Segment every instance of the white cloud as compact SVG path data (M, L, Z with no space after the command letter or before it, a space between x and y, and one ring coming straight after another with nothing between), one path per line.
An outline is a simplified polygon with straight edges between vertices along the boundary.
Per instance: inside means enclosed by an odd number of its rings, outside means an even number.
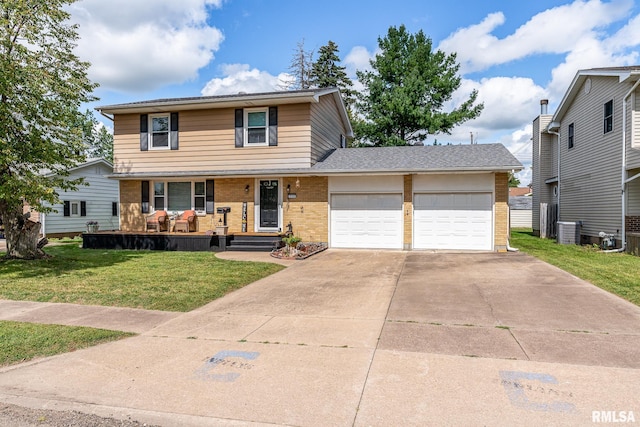
M184 0L177 2L170 0L155 0L152 6L145 2L122 0L81 0L70 7L72 18L78 24L80 37L76 51L80 58L93 64L88 72L90 78L108 89L123 91L149 91L169 84L182 83L196 77L198 70L210 62L223 39L222 32L206 23L208 7L220 7L222 0Z
M593 38L597 35L596 31L627 16L633 5L633 0L618 0L604 3L599 0L577 0L570 4L549 9L534 16L512 34L502 39L497 38L492 33L496 28L504 23L506 18L501 12L489 14L480 24L460 29L441 42L438 48L447 52L456 52L463 73L485 70L493 65L502 64L536 54L547 53L561 54L572 51L584 38Z
M211 79L200 92L204 96L208 96L230 94L236 94L240 92L252 93L267 92L282 90L283 82L289 80L290 76L286 73L281 73L276 77L265 71L261 71L255 68L251 69L248 64L226 64L221 67L222 72L226 77Z

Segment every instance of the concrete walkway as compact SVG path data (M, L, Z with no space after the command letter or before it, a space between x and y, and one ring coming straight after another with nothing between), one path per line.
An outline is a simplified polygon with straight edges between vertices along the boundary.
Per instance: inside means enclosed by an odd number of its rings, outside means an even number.
M433 254L416 252L328 250L195 310L175 317L132 338L11 367L0 369L0 402L52 409L69 409L166 426L253 425L340 426L441 425L590 425L595 418L631 414L640 422L640 362L640 309L553 267L522 254Z

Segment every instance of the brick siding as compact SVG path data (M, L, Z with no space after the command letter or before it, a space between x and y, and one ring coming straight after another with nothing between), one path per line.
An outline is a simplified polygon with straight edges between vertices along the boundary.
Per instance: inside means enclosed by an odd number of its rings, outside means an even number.
M494 248L497 251L505 251L507 246L507 240L509 239L508 214L508 173L495 173L495 202L494 206L495 210Z

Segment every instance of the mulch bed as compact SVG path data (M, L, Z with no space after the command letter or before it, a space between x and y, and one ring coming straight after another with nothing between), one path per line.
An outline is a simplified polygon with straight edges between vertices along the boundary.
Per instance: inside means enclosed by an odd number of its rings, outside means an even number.
M276 258L283 259L289 259L302 260L307 258L315 254L323 251L327 249L327 243L298 243L297 247L295 248L285 246L281 248L273 250L271 253L271 256Z

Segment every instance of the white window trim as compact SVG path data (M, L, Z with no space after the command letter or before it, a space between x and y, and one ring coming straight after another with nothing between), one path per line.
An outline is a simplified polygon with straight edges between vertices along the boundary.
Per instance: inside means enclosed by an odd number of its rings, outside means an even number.
M170 150L171 146L171 113L159 113L157 114L150 114L148 117L148 150ZM167 147L155 147L153 144L153 134L154 136L153 127L153 118L166 117L168 122L167 139Z
M260 108L245 108L243 113L244 115L243 121L244 125L243 133L244 131L244 147L256 147L269 146L269 107L262 107ZM249 139L248 130L249 129L248 122L249 113L254 113L257 112L261 112L265 113L265 143L248 143Z
M81 202L79 201L70 201L69 211L70 217L80 217L81 215ZM77 213L74 214L73 212L73 208L74 204L77 208Z
M175 213L180 214L185 210L177 211L169 211L168 206L168 182L190 182L191 186L191 206L189 209L195 211L197 216L206 216L206 180L188 180L172 179L170 180L165 180L151 181L150 186L152 190L152 198L153 202L151 207L152 211L164 210L171 214ZM196 210L195 205L195 182L200 182L204 183L204 194L199 196L204 198L205 204L203 210ZM164 187L164 193L163 197L165 206L159 207L155 206L155 183L163 183Z

